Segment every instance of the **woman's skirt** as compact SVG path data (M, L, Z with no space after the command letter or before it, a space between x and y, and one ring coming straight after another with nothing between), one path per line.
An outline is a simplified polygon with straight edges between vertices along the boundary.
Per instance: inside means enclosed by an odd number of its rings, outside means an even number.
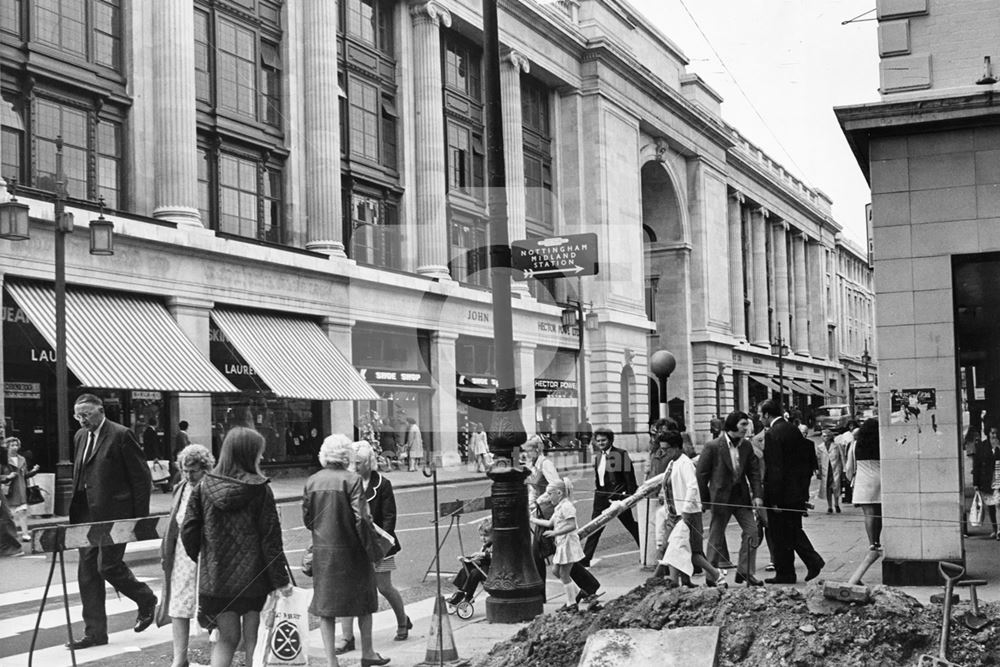
M874 460L858 460L853 493L853 505L876 504L881 503L881 484L880 461Z

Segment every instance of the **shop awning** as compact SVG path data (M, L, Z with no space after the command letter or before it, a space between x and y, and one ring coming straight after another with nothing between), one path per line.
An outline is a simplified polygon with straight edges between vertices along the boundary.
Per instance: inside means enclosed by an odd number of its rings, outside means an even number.
M212 319L229 341L278 397L325 401L340 400L378 400L379 396L345 357L330 341L317 324L311 321L243 311L216 309L212 311Z
M760 375L750 374L749 378L763 385L771 391L775 392L779 392L779 387L776 381L774 381L768 377Z
M800 380L792 379L788 381L793 388L800 393L808 395L824 396L823 392L816 390L810 383Z
M153 299L130 295L92 290L68 289L66 296L66 365L85 387L201 393L234 393L238 390L203 356L180 329L163 306ZM7 291L46 341L55 349L56 332L54 287L42 284L7 281Z
M862 373L857 372L853 370L849 370L849 374L851 378L855 382L865 382L867 381Z

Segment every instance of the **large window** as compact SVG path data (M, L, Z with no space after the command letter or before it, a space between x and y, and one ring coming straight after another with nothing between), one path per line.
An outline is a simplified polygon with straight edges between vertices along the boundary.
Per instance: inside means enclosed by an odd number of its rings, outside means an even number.
M196 93L199 101L214 107L217 112L243 122L256 123L280 128L282 124L281 86L282 82L280 3L276 0L219 0L209 3L204 0L197 0L194 12ZM227 5L236 5L240 11L228 11ZM250 18L248 10L256 16Z
M398 217L398 206L395 200L384 196L362 192L355 192L349 195L348 218L347 222L350 242L350 255L357 263L397 269L401 268L401 235Z
M554 233L552 164L549 116L549 90L542 84L523 76L521 88L525 189L526 219L528 230L543 236L548 236Z
M450 88L477 101L482 99L481 74L481 52L475 46L454 34L448 34L444 41L445 54L444 71L445 85Z
M23 165L22 158L24 154L24 125L22 115L15 110L13 104L6 99L0 99L0 121L2 128L0 151L0 176L8 182L12 179L16 179L19 183L23 183L25 179L22 169Z
M274 243L285 243L283 207L283 175L281 165L262 157L221 150L215 152L199 149L199 208L204 222L219 233Z
M120 70L121 32L121 12L119 0L36 0L32 11L33 23L33 40L67 54L81 58L89 62L116 70ZM4 15L20 13L20 2L15 2L13 7L9 9L5 6Z
M389 56L393 56L392 3L373 0L348 0L342 2L341 29L352 40L378 50Z

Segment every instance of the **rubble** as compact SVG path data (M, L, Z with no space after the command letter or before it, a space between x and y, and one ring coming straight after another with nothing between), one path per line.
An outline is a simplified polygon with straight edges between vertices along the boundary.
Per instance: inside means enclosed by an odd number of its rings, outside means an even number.
M890 586L873 586L870 603L817 602L823 597L822 585L812 584L802 588L771 586L760 588L671 588L663 579L653 578L597 611L584 613L556 612L540 616L507 641L497 644L476 667L576 667L589 634L607 628L637 628L654 629L712 625L720 626L719 664L761 667L839 665L854 667L916 665L920 654L937 654L940 640L942 613L940 605L927 606ZM1000 604L981 604L980 609L992 623L976 633L968 629L957 619L969 604L965 598L954 610L948 657L953 662L972 667L1000 664Z

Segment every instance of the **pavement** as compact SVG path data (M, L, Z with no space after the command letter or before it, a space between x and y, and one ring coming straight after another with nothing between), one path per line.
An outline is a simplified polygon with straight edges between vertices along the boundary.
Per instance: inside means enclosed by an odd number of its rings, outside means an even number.
M819 581L846 581L867 553L868 543L860 508L844 504L842 513L827 514L825 501L814 500L816 507L804 520L804 527L817 550L827 560ZM416 665L429 656L434 645L428 645L433 634L433 596L407 605L407 611L414 623L409 641L394 642L395 622L391 610L379 612L373 618L375 648L381 655L391 658L393 665ZM504 624L487 622L485 615L486 593L481 590L476 600L472 617L465 621L453 615L446 616L452 640L461 659L475 661L484 657L494 645L510 638L527 623ZM602 583L602 602L606 604L646 581L652 573L639 567L639 551L629 542L626 546L602 545L590 569ZM980 588L980 600L1000 603L1000 558L996 558L1000 543L991 539L980 539L986 529L979 529L980 537L966 540L969 574L989 581L990 585ZM272 479L275 495L279 502L296 502L301 496L304 477ZM392 483L398 488L432 485L434 480L420 471L404 471L391 472ZM437 470L438 484L480 480L484 475L463 467ZM564 603L562 585L549 574L544 612L553 612ZM898 587L926 605L941 587ZM171 494L153 493L151 513L169 512ZM312 664L321 664L322 641L317 628L310 633ZM763 569L769 559L766 546L762 545L757 556L757 574L761 579L772 575ZM867 585L881 584L882 579L880 563L876 563L863 578ZM340 665L360 665L360 651L340 655ZM738 551L739 529L733 520L727 535L728 543ZM563 466L571 474L589 474L589 464ZM645 454L634 455L639 479L643 478ZM158 549L158 542L130 544L130 549ZM62 520L57 518L31 520L34 527ZM798 563L799 589L804 587L805 567ZM452 592L451 585L442 581L442 593L446 596ZM728 576L730 586L735 586L731 570ZM695 577L694 583L703 583L702 577ZM86 660L86 651L77 656Z

